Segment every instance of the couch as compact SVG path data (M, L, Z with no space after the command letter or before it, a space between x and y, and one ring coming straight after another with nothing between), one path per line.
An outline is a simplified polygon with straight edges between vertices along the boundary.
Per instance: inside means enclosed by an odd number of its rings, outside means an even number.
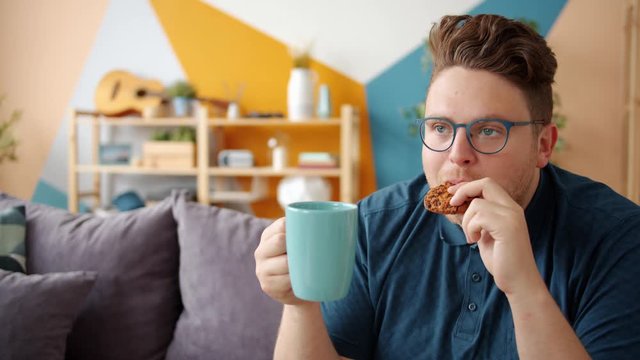
M89 359L93 360L108 359L134 360L141 359L271 359L283 306L263 294L256 278L253 254L263 230L271 221L235 211L190 202L185 192L174 192L171 196L154 206L104 217L87 214L72 214L64 210L26 202L0 192L0 211L25 206L24 223L27 274L0 270L0 359ZM17 227L14 213L11 228L14 235ZM0 242L9 231L0 230Z

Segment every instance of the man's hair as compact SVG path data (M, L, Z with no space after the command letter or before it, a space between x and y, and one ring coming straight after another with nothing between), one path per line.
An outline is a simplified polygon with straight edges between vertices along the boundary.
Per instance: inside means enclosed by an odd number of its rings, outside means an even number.
M524 94L533 120L545 119L545 125L551 121L553 109L552 85L557 65L554 53L548 46L544 38L528 26L520 22L497 15L482 15L444 16L439 23L433 25L429 35L429 44L433 61L432 82L442 70L454 66L461 66L468 69L483 70L502 76L517 86Z

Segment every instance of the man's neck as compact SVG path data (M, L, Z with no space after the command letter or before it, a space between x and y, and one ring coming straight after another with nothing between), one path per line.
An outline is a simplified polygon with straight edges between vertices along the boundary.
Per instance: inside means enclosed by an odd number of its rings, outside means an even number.
M520 204L524 210L525 209L527 208L534 196L539 185L541 177L541 169L537 168L534 172L534 175L529 187L526 192L521 204Z

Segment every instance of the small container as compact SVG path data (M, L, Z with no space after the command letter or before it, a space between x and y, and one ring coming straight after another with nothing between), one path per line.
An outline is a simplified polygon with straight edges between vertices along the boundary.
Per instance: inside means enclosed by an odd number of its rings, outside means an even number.
M272 149L272 167L277 170L281 170L285 168L287 165L287 155L286 148L283 146L276 146L276 147Z
M331 118L332 108L330 92L329 88L327 84L321 84L319 90L319 94L316 113L319 118Z
M240 113L239 106L237 102L230 102L227 108L227 119L237 119L240 117Z

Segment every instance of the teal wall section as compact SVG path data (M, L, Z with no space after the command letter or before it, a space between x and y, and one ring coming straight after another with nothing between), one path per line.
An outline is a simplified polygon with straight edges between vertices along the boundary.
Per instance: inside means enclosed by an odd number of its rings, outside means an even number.
M366 89L377 183L379 189L395 182L408 179L422 172L421 159L421 142L418 135L411 136L409 132L409 121L402 116L401 109L413 106L424 100L430 76L430 69L424 70L421 60L424 55L424 44L419 44L416 49L367 84ZM517 1L507 0L487 0L470 11L469 14L493 13L512 18L524 18L536 21L539 26L539 31L545 36L566 4L566 0ZM425 24L425 38L426 38L431 24Z
M35 191L31 199L32 202L63 209L67 209L68 205L67 194L41 179L38 183ZM84 203L80 202L78 209L80 213L90 212L90 208Z
M59 208L66 209L68 204L67 199L67 194L59 190L45 181L41 179L39 180L34 193L31 200L36 203L40 203Z

